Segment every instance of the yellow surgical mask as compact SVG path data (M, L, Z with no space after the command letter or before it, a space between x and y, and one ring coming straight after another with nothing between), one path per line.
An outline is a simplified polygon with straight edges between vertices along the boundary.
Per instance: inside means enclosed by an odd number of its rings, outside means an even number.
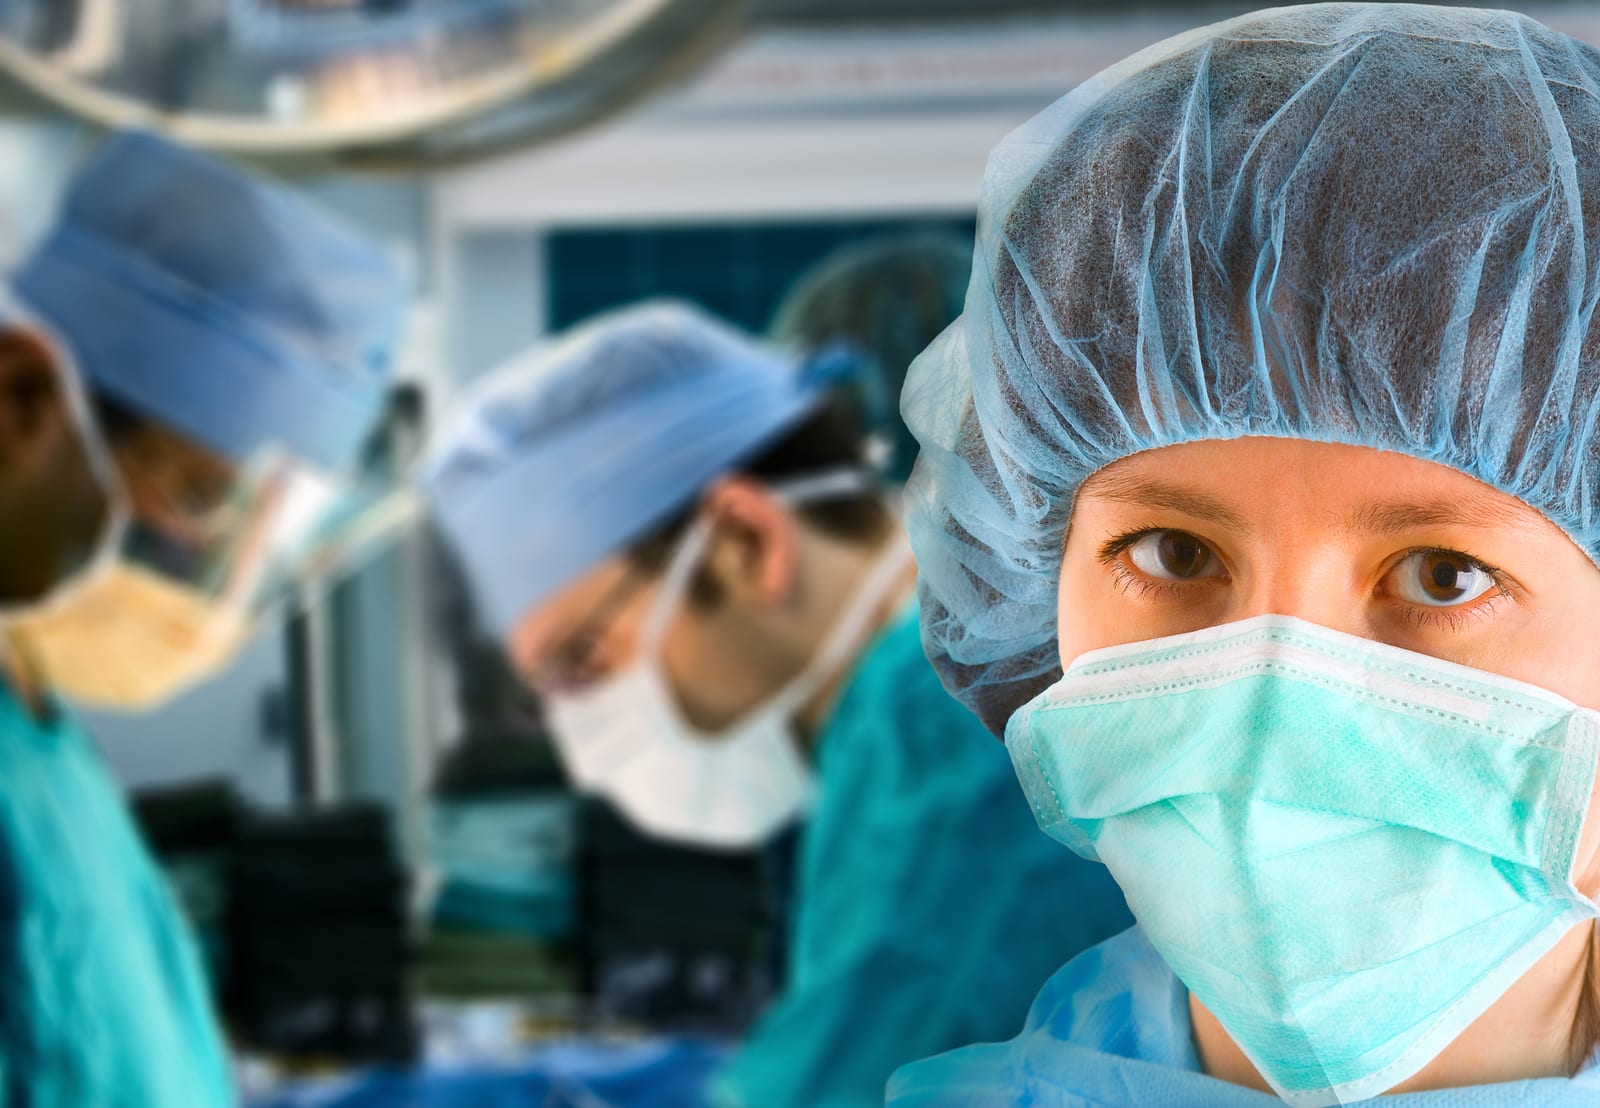
M114 561L61 601L37 612L8 617L0 629L39 683L83 706L125 711L143 711L154 708L224 668L247 636L248 622L235 606L225 604L128 562Z
M125 711L147 711L215 674L229 662L252 628L308 598L304 585L350 572L408 528L415 514L415 498L388 478L348 480L273 442L261 442L237 457L128 397L86 394L66 344L7 303L0 291L0 503L0 681L53 692L86 706ZM37 425L53 434L23 434Z

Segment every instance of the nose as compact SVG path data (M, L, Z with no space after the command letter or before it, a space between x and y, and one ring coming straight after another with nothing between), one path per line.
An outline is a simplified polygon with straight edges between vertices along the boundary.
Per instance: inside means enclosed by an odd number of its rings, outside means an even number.
M1254 566L1251 578L1235 591L1234 611L1230 612L1230 619L1240 620L1266 614L1288 616L1353 635L1369 636L1370 613L1359 590L1348 561L1336 546L1314 544L1293 549L1281 548L1267 552Z

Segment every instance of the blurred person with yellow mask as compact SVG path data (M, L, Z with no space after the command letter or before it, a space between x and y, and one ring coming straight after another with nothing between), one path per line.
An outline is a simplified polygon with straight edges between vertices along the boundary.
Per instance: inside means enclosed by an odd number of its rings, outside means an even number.
M57 698L114 710L154 708L223 666L272 596L352 503L341 478L381 413L405 293L384 254L287 191L149 135L130 134L114 140L79 174L53 231L12 277L0 313L0 1062L0 1102L39 1106L206 1106L234 1101L225 1056L191 937L91 743Z

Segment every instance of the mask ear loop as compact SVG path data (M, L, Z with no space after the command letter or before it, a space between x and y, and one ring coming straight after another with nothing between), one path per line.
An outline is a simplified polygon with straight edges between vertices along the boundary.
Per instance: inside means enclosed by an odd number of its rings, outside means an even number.
M709 521L700 516L691 526L678 543L662 579L660 590L652 604L643 627L641 642L642 653L647 657L658 658L660 646L665 635L668 623L688 590L691 576L698 568L703 554L709 546L713 531Z
M845 612L800 674L772 697L788 711L794 711L827 682L865 632L881 598L911 560L910 545L903 536L897 538L846 603ZM713 535L713 524L703 517L697 519L679 543L664 574L661 589L644 624L641 644L643 656L657 660L668 622L685 594ZM879 481L873 473L856 467L826 471L774 485L769 490L784 505L818 502L880 489Z
M687 593L691 576L696 571L713 535L713 525L702 516L697 518L679 542L664 573L660 591L644 624L641 644L647 654L654 655L665 634L667 624L678 604ZM877 481L870 472L853 467L825 471L772 485L768 490L779 502L788 505L824 500L876 489Z
M851 651L860 644L882 602L906 568L914 563L908 540L901 534L890 540L889 548L882 554L865 579L846 603L845 611L804 669L780 695L791 711L796 711L821 689L845 664Z
M910 546L902 535L890 541L891 545L848 599L842 615L802 670L773 699L791 714L820 690L844 664L850 651L860 642L883 596L910 561ZM779 485L775 491L782 501L791 505L820 502L868 492L882 491L881 481L875 472L857 467L826 471Z

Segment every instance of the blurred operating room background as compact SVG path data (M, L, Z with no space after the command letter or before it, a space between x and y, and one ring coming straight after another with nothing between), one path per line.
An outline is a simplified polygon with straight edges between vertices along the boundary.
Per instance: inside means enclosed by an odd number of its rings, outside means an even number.
M433 420L465 386L546 333L644 296L681 296L758 333L781 329L783 304L814 265L899 238L968 246L985 155L1004 133L1103 66L1167 35L1259 4L942 0L0 0L0 263L16 260L50 219L62 182L110 126L148 125L283 175L383 241L415 286L398 396L366 464L400 473ZM311 599L284 628L264 631L228 675L152 716L89 719L203 938L229 1025L265 1098L277 1080L385 1061L511 1056L531 1043L574 1033L737 1035L781 981L789 844L743 854L684 851L642 839L601 802L570 793L543 733L537 704L508 677L433 537L421 532ZM1557 28L1600 43L1600 10L1590 3L1517 5Z

